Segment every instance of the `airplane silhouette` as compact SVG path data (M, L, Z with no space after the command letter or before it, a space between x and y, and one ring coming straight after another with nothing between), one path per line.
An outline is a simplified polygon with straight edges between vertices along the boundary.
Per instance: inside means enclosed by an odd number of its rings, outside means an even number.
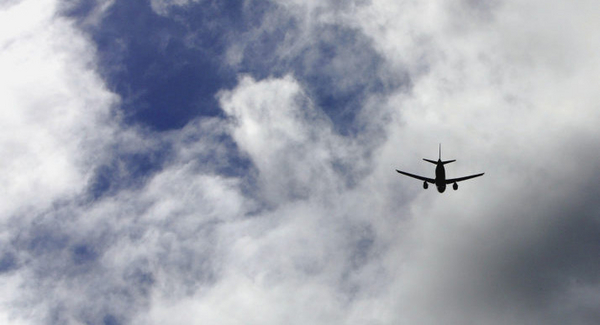
M439 193L444 193L447 184L453 184L453 189L457 191L458 187L457 181L458 182L466 180L484 175L484 173L461 177L458 178L446 179L444 164L455 162L456 160L441 161L441 143L439 146L439 157L438 161L423 158L423 160L431 163L436 164L435 175L435 179L425 177L416 175L401 171L396 169L398 173L411 177L424 181L423 186L424 190L428 188L428 183L435 184Z

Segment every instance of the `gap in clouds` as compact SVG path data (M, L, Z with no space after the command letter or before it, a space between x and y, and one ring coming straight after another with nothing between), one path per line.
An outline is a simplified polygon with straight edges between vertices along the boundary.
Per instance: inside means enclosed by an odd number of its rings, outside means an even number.
M140 190L156 175L173 166L183 162L193 161L197 173L204 174L214 174L226 177L240 178L244 180L242 188L249 198L253 196L252 184L256 175L253 171L253 167L248 157L238 149L238 145L232 139L222 119L206 119L193 121L180 130L158 133L137 129L141 133L128 140L121 139L121 143L116 144L104 163L99 163L94 172L94 177L90 180L86 195L87 199L93 201L104 197L117 196L121 190Z
M277 7L269 12L259 28L249 30L240 35L236 35L236 40L231 47L228 54L233 57L238 71L251 75L258 80L270 77L281 77L291 74L301 83L315 106L323 111L333 123L335 132L345 136L360 136L364 130L360 116L369 99L386 96L400 88L409 88L411 84L408 74L404 71L387 72L384 59L374 48L370 39L357 29L350 28L346 24L326 22L307 24L306 19L318 20L315 13L300 14Z
M68 0L63 3L62 11L66 16L73 17L82 17L80 18L86 17L92 14L95 9L96 9L98 4L98 0Z
M343 135L355 136L363 132L363 121L357 120L367 101L375 96L383 96L403 87L411 87L407 72L400 72L396 75L386 70L383 58L375 51L372 43L360 30L347 27L345 23L325 22L307 24L304 19L319 19L317 11L303 15L282 3L267 1L209 1L189 2L183 5L158 2L162 12L154 12L149 0L128 1L116 1L106 10L97 26L81 26L88 31L97 46L101 73L111 89L121 96L124 119L127 124L147 126L156 131L179 129L194 118L224 116L215 98L218 90L234 88L239 74L248 74L258 80L273 77L279 78L291 74L303 84L316 106L323 110L333 122L336 131ZM65 10L65 14L82 22L94 11L94 1L80 1ZM334 15L344 11L336 6L324 10L333 10Z
M96 46L98 61L98 70L111 90L121 96L120 115L126 127L134 127L145 139L144 143L134 144L116 144L110 156L96 168L88 190L89 199L97 199L105 195L113 195L122 190L143 186L151 176L163 169L166 164L172 162L175 136L167 131L180 130L196 118L224 117L216 99L217 92L224 88L233 88L237 78L232 70L222 64L220 58L226 46L226 34L242 27L241 1L214 2L208 5L191 5L184 8L173 6L167 16L154 12L149 1L136 0L132 1L115 1L103 12L97 25L87 23L89 16L96 15L102 1L72 1L62 7L62 14L77 21L79 27L87 32ZM221 132L219 138L215 140L230 152L230 159L217 165L216 172L225 175L240 175L248 171L249 161L236 152L236 145L227 134Z
M108 162L97 167L88 189L89 193L91 199L97 199L106 194L114 194L120 190L142 186L149 176L160 171L169 158L172 153L172 146L168 144L160 144L155 147L150 148L146 151L130 152L124 152L119 154L115 154Z
M235 26L230 22L234 19L220 19L221 16L210 10L202 11L198 10L193 18L182 14L172 18L159 15L153 11L148 1L140 0L117 1L107 9L99 25L87 29L97 47L100 65L100 71L110 88L121 96L124 121L131 125L139 124L160 131L179 129L192 119L202 116L217 116L221 114L214 96L219 89L231 87L235 84L235 74L220 64L219 57L225 46L222 36L224 32ZM73 15L89 12L88 5L85 1L80 9L66 12ZM190 41L200 43L202 46L191 46ZM198 21L188 25L192 19Z
M386 95L400 87L410 86L408 75L392 76L386 72L383 59L373 48L369 39L357 30L331 23L320 23L308 30L298 14L276 3L262 1L190 2L183 6L166 6L167 10L159 13L153 11L150 1L134 0L130 1L116 1L106 9L98 25L85 25L86 18L96 12L100 2L88 1L72 2L64 14L79 21L80 27L88 32L97 48L99 71L111 89L121 96L120 112L126 125L140 127L147 138L156 138L156 142L137 150L114 150L110 159L98 167L90 184L89 194L92 199L124 189L142 185L173 158L172 143L163 142L163 132L180 130L193 119L226 118L217 100L217 93L224 89L234 89L240 73L251 75L258 80L291 74L301 83L314 106L324 112L332 122L336 132L351 137L358 136L368 128L360 118L363 107L370 98ZM229 162L216 172L224 175L252 175L250 161L237 151L237 145L228 134L222 134L217 141L230 150ZM342 173L348 173L348 184L355 184L357 176L350 174L341 162L335 167ZM226 57L239 48L241 52L241 62L233 63Z

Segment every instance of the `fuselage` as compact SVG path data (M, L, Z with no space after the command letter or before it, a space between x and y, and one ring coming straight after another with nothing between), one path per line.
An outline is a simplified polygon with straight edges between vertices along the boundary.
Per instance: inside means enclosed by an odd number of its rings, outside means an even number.
M439 193L443 193L445 191L446 187L446 183L445 170L443 162L442 162L440 158L437 162L435 173L436 175L435 182L437 189Z

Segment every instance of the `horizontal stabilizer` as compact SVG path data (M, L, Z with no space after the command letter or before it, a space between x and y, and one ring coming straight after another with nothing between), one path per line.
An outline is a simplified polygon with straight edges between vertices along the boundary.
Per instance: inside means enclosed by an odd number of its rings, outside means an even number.
M424 158L423 159L423 160L429 162L433 164L438 164L439 161L432 160ZM457 161L455 160L448 160L446 161L441 161L442 164L446 164L451 163Z
M437 164L437 161L432 160L424 158L423 159L423 160L429 162L433 164Z

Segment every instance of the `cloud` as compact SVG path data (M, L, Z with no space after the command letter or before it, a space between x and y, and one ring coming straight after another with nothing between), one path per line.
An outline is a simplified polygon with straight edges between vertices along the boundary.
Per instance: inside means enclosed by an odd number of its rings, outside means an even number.
M4 31L10 30L14 33L4 32L0 45L3 49L0 60L2 67L1 92L5 107L1 116L3 132L0 139L2 151L1 167L3 171L1 180L4 191L1 212L3 219L27 208L46 207L59 198L74 195L85 188L89 176L88 169L98 157L94 153L108 145L112 130L107 120L118 99L104 88L101 81L90 69L93 65L95 53L81 32L77 31L68 21L53 18L54 3L50 1L23 1L2 11Z
M231 40L226 52L226 60L232 67L260 79L276 76L279 77L291 74L301 83L314 102L334 123L335 131L347 135L355 135L363 130L368 122L360 117L366 106L375 102L380 105L379 96L384 96L399 87L405 87L411 83L405 71L400 70L392 72L386 69L379 53L375 52L369 39L357 30L353 24L346 23L352 10L360 5L353 2L346 4L329 2L313 3L298 3L290 1L273 1L270 6L255 6L251 4L244 7L244 14L255 19L248 22L246 30L228 35Z
M327 119L312 106L296 80L290 77L258 81L243 76L236 88L220 95L221 106L230 116L230 130L240 150L246 153L256 168L255 200L244 199L247 210L234 212L239 217L227 220L220 218L215 230L220 269L215 283L201 288L174 304L170 291L154 291L152 308L148 316L140 316L140 323L157 323L165 321L184 323L199 319L220 321L226 323L279 323L291 317L296 322L323 323L327 320L340 319L346 310L345 305L359 285L352 278L366 263L374 246L374 233L365 217L353 215L339 202L344 194L353 190L340 184L334 162L339 156L355 158L360 163L360 155L356 157L352 143L334 134ZM325 307L315 314L303 314L298 310ZM222 216L222 208L215 208L216 215ZM228 195L218 195L222 201ZM255 205L265 200L267 205Z
M2 247L1 256L2 285L7 295L3 302L1 317L12 323L22 320L20 310L29 310L28 321L37 322L46 312L46 308L28 304L20 305L23 286L41 284L36 275L44 274L44 263L51 265L60 261L51 259L62 256L55 252L64 247L64 222L68 223L68 217L59 223L50 223L47 227L36 225L36 220L84 192L92 175L91 170L99 162L110 147L115 125L111 120L118 98L105 89L103 83L93 70L95 66L95 51L83 33L76 29L70 21L55 17L56 3L52 1L19 1L2 7L2 25L0 64L3 72L0 78L0 95L4 105L1 115L0 149L2 153L0 158L2 195L0 212ZM75 251L84 260L95 253L82 246ZM20 238L34 233L32 240L23 247ZM43 297L51 292L45 285L39 289ZM36 300L40 297L28 296Z
M162 15L166 15L169 13L169 9L174 7L183 6L189 5L189 4L197 2L203 2L200 0L151 0L150 3L153 10L157 13Z
M504 4L490 12L490 20L463 19L464 15L473 15L472 8L429 7L422 12L437 15L438 29L416 28L426 32L428 55L428 72L414 79L412 92L397 96L396 106L403 108L397 116L403 127L390 129L393 136L383 149L393 156L402 145L410 152L422 152L422 144L427 142L432 149L438 141L456 148L467 146L471 152L451 155L485 162L486 183L478 186L482 191L468 198L458 192L460 203L480 207L474 211L447 203L438 209L418 209L427 215L448 218L463 230L440 227L416 221L434 244L427 252L426 263L417 269L428 270L427 278L437 280L420 289L430 293L416 310L439 308L458 324L480 318L481 322L504 323L530 321L559 322L575 319L585 325L593 316L587 312L556 309L556 301L570 300L573 281L593 287L598 278L588 278L587 273L596 268L596 260L590 253L588 240L597 230L596 207L583 202L598 192L585 176L586 172L597 168L596 159L589 157L589 149L598 147L592 121L597 120L593 102L596 96L592 88L571 86L591 79L597 66L592 56L586 56L584 61L575 58L591 49L576 37L566 40L544 25L562 13L550 11L522 11L509 4ZM555 54L578 47L566 73L564 64L555 61ZM385 57L392 58L393 49L386 49L389 39L373 30L374 39L380 44ZM415 315L436 323L436 315ZM556 42L551 52L539 43ZM372 20L362 20L368 29L374 28ZM418 137L425 141L406 141ZM390 29L389 38L397 31ZM455 166L464 165L460 159ZM571 7L577 13L581 8ZM513 45L518 38L520 46Z
M242 72L232 86L222 86L214 97L223 114L193 118L183 125L162 132L119 121L120 103L103 82L93 41L62 16L54 16L56 2L27 0L3 8L2 16L27 18L13 20L1 36L3 74L1 95L15 110L3 110L1 138L3 177L1 276L3 319L28 323L163 323L278 324L282 323L341 324L413 324L515 323L596 324L598 319L598 189L592 176L598 170L597 93L594 83L599 67L596 54L594 8L591 3L563 4L556 9L544 1L525 4L464 2L312 2L278 1L259 16L246 7L241 16L265 18L246 33L226 36L229 64ZM422 190L419 183L395 175L394 167L431 175L431 171L419 158L434 157L438 142L443 142L443 156L459 160L447 168L449 176L483 171L487 174L443 195ZM364 87L351 109L354 122L334 117L343 96L328 103L323 98ZM164 19L171 19L167 4L153 3ZM361 126L348 133L339 132L350 123Z
M245 76L234 93L222 93L221 98L222 107L234 120L236 124L232 134L240 149L247 152L258 171L259 178L265 187L265 199L274 202L284 202L298 198L305 198L312 193L320 186L329 186L335 182L329 173L339 145L335 143L335 137L331 134L330 125L327 119L314 108L296 81L289 77L277 80L266 80L258 83ZM318 191L325 195L328 189Z

